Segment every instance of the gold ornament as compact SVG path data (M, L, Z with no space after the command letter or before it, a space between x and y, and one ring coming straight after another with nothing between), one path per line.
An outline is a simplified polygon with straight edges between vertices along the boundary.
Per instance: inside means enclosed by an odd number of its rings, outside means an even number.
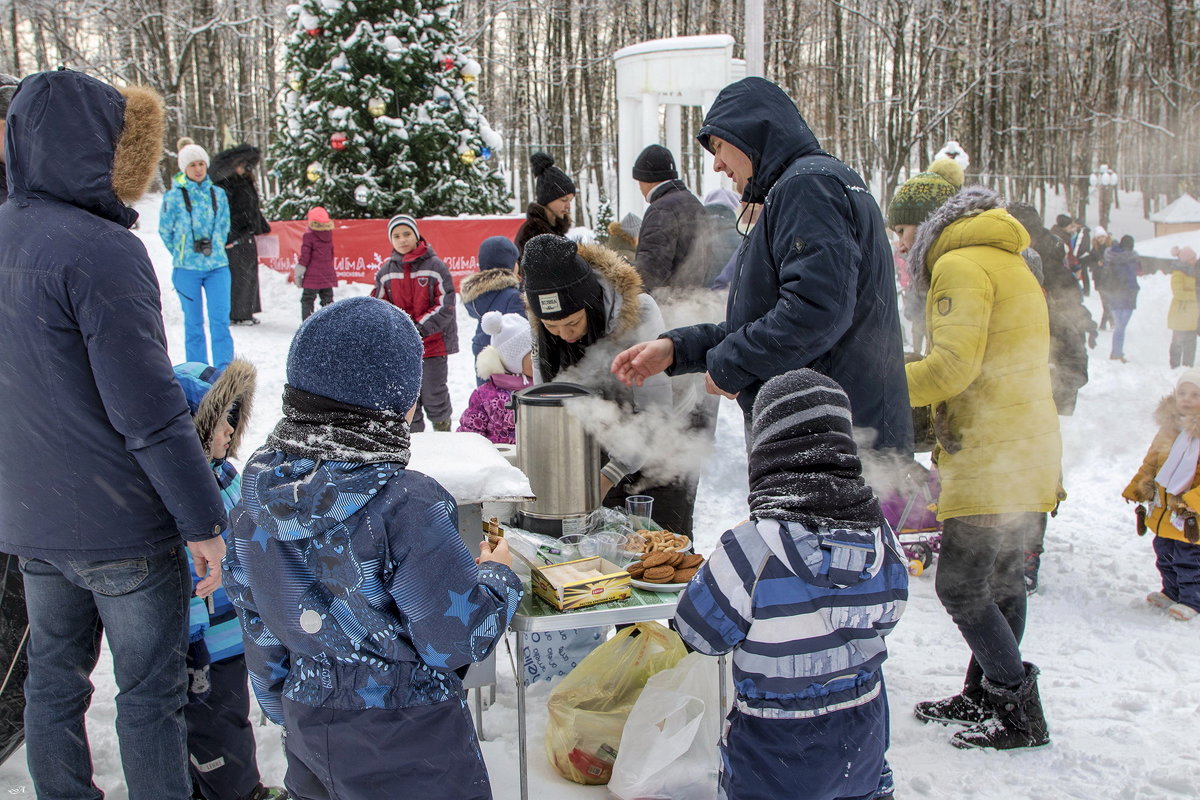
M471 75L465 74L461 76L463 81L466 83L472 83L477 81L477 75Z
M371 116L377 118L383 115L386 110L386 104L381 98L373 97L368 102L367 109Z
M477 157L477 153L473 150L467 150L460 154L460 159L465 165L469 166L473 164Z
M295 91L299 92L303 87L303 83L299 78L293 79L289 82L290 87Z
M323 174L323 168L317 162L313 162L307 167L306 176L308 181L314 183L320 180Z

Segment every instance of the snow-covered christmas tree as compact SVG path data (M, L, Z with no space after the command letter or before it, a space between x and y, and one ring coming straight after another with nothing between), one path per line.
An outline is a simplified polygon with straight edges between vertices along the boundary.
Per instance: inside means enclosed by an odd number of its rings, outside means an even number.
M415 216L502 213L511 210L510 197L494 157L502 142L478 108L476 86L480 68L460 44L455 12L458 0L307 0L286 7L295 28L287 44L285 63L289 88L282 103L281 128L271 148L271 166L279 178L280 194L271 202L274 214L283 219L301 219L312 206L323 205L334 219L387 217L400 212Z

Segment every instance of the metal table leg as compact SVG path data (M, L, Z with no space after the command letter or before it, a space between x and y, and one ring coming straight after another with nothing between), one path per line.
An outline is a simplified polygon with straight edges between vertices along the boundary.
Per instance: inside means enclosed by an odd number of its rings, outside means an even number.
M526 715L526 689L523 675L518 667L516 679L518 723L518 741L520 785L520 800L528 800L527 728ZM517 630L516 635L516 647L518 655L522 655L524 651L524 632Z
M729 710L728 704L726 674L726 666L727 656L723 654L718 657L719 681L719 698L721 719L724 719Z
M475 694L474 703L476 720L477 736L480 741L485 741L483 722L483 686L474 690Z

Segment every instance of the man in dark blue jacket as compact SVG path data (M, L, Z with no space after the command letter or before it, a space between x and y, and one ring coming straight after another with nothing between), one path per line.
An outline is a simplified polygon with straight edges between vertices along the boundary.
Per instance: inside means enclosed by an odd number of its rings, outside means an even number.
M38 796L102 798L95 785L84 723L102 630L113 655L122 762L130 799L190 799L184 727L186 610L192 585L182 547L185 540L203 579L196 592L209 594L219 585L224 509L167 354L157 279L143 244L128 230L138 216L129 206L148 186L161 152L163 109L157 94L137 87L121 92L83 74L66 70L34 74L20 83L8 112L5 151L11 195L0 211L0 359L0 405L16 416L0 428L0 551L21 556L30 628L25 724L28 765Z
M708 226L704 207L679 179L673 155L667 148L657 144L646 146L635 161L631 176L638 182L643 196L649 204L639 231L634 264L642 278L645 290L655 295L661 289L707 289L714 275Z
M866 443L875 448L910 453L912 434L892 261L881 212L859 175L823 150L788 96L775 84L752 76L725 87L716 98L699 133L698 141L716 157L714 167L744 187L743 201L766 205L739 256L727 303L726 322L675 328L654 342L641 343L616 356L612 369L623 381L637 383L665 369L670 374L705 372L709 393L736 398L748 417L759 387L771 377L805 366L836 380L849 396L855 427L871 431Z

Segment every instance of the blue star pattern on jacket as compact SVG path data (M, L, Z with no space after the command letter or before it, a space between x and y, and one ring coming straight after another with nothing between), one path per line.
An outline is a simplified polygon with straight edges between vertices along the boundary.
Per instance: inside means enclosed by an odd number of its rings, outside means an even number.
M458 532L457 509L451 497L432 478L388 464L320 462L262 448L248 461L243 473L243 499L232 515L231 542L222 568L230 596L237 607L245 633L247 663L260 704L271 719L283 724L282 697L305 705L340 709L395 708L439 703L462 695L461 681L453 671L488 655L504 632L522 596L522 585L509 568L496 564L475 565Z

